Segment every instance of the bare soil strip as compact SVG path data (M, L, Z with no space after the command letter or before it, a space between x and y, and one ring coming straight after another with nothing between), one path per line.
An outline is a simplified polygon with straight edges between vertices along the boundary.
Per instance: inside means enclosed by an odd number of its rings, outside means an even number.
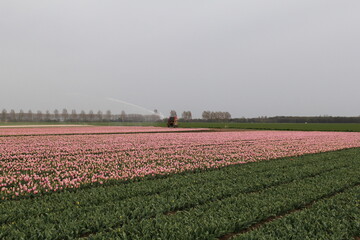
M222 236L217 239L222 240L228 240L233 237L253 231L261 227L266 224L276 220L287 216L296 212L298 212L311 207L316 203L322 200L329 199L334 197L339 194L343 193L343 192L352 188L354 188L360 185L360 184L356 184L342 189L340 191L323 196L304 205L298 208L293 209L285 212L276 216L274 216L264 219L264 220L254 224L249 227L237 232L229 233ZM354 237L355 240L360 240L360 237Z

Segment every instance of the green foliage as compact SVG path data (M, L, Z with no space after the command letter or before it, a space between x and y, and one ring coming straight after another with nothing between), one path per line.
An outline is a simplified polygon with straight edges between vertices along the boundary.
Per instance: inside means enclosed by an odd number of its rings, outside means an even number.
M120 227L115 231L99 233L89 239L106 239L110 237L119 237L121 240L124 235L129 239L211 239L224 235L229 232L235 232L249 227L255 223L266 219L272 216L276 216L293 209L299 208L307 204L343 190L360 183L357 174L360 168L355 169L351 168L341 169L296 181L265 189L261 191L257 192L234 194L230 197L213 201L188 209L179 212L173 215L167 215L159 214L154 217L140 221L130 221Z
M273 216L281 215L294 209L300 209L310 203L335 199L334 194L351 189L360 182L360 148L339 151L245 164L198 172L181 174L129 183L113 183L106 186L88 187L71 192L54 193L29 199L11 200L0 202L0 239L72 239L81 237L95 239L211 239L233 232L237 232ZM343 208L339 202L339 212L343 211L345 216L352 208ZM353 225L344 224L348 235L352 233ZM347 219L359 219L357 211ZM311 221L316 221L316 215L322 211L318 209L315 214ZM334 214L334 222L343 220L339 219ZM290 236L284 229L283 236ZM295 213L300 214L304 210ZM319 233L319 239L323 236Z
M270 222L255 230L247 233L236 236L232 239L236 240L267 239L281 239L288 240L290 235L292 239L296 239L300 240L305 239L333 240L344 239L354 239L355 236L360 236L360 186L357 186L337 195L332 198L321 200L310 207L302 211L295 212L291 214L287 215L280 219Z
M360 124L354 123L307 123L309 124L301 123L236 123L226 122L222 123L220 122L216 123L208 122L180 122L179 125L180 127L199 128L217 128L246 129L269 130L286 130L309 131L343 131L356 132L360 132Z
M309 124L301 123L245 123L223 122L183 122L179 121L179 127L184 128L208 128L231 129L243 129L266 130L284 130L307 131L333 131L356 132L360 132L360 124L356 123L307 123ZM166 122L98 122L85 123L77 122L66 122L68 123L60 122L17 122L1 123L0 121L0 126L13 125L48 125L61 124L59 125L68 124L88 125L101 126L145 126L166 127Z

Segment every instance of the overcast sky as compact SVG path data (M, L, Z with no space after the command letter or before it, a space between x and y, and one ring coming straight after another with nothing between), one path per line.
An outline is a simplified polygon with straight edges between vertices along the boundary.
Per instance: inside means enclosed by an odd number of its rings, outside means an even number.
M128 113L146 113L145 109L157 109L167 116L172 108L180 115L184 111L192 111L194 117L201 117L202 110L227 111L234 117L276 116L281 115L314 116L322 115L347 116L360 116L360 0L146 0L31 0L0 0L0 108L29 111L63 109L105 111L109 109L115 114L124 110Z

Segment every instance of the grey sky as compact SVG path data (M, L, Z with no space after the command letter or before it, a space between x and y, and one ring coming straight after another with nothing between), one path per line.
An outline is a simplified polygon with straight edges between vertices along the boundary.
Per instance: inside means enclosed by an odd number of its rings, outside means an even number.
M110 110L114 113L124 111L147 113L139 108L109 99L117 99L152 110L156 108L166 116L174 108L180 115L183 110L190 110L196 117L200 117L203 110L220 111L229 111L233 117L248 117L284 115L331 115L360 116L360 25L360 1L354 0L185 0L178 1L164 0L123 1L119 0L31 0L0 0L0 108L20 110L51 110L63 108L81 110Z

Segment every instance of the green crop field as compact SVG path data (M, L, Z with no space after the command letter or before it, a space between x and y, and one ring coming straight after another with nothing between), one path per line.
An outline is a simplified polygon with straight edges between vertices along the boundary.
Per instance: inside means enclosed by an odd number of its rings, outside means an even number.
M307 123L309 124L301 123L230 123L232 122L227 123L219 122L220 123L194 122L180 122L178 127L205 128L219 128L242 129L247 129L270 130L287 130L310 131L343 131L356 132L360 132L360 124L352 123Z
M179 122L179 127L184 128L209 128L232 129L274 130L286 130L309 131L333 131L356 132L360 132L360 124L354 123L307 123L309 124L301 123L242 123L220 122ZM0 122L0 126L19 125L62 125L66 124L73 125L83 125L106 126L147 126L166 127L166 122L10 122L8 123Z
M232 129L244 129L267 130L286 130L309 131L335 131L356 132L360 132L360 124L352 123L307 123L309 124L301 123L242 123L220 122L179 122L179 127L184 128L209 128ZM108 123L90 123L91 125L104 126L151 126L166 127L166 123L126 123L116 122Z
M237 129L241 129L264 130L283 130L306 131L333 131L356 132L360 132L360 124L354 123L307 123L309 124L301 123L242 123L220 122L179 122L179 127L184 128L204 128ZM90 123L91 125L104 126L151 126L166 127L166 123L126 123L116 122L108 123Z
M139 181L125 182L111 181L104 185L88 185L76 190L70 190L33 197L26 197L14 200L1 200L0 205L0 239L223 239L353 239L360 234L360 148L351 149L231 166L223 168L148 178Z

